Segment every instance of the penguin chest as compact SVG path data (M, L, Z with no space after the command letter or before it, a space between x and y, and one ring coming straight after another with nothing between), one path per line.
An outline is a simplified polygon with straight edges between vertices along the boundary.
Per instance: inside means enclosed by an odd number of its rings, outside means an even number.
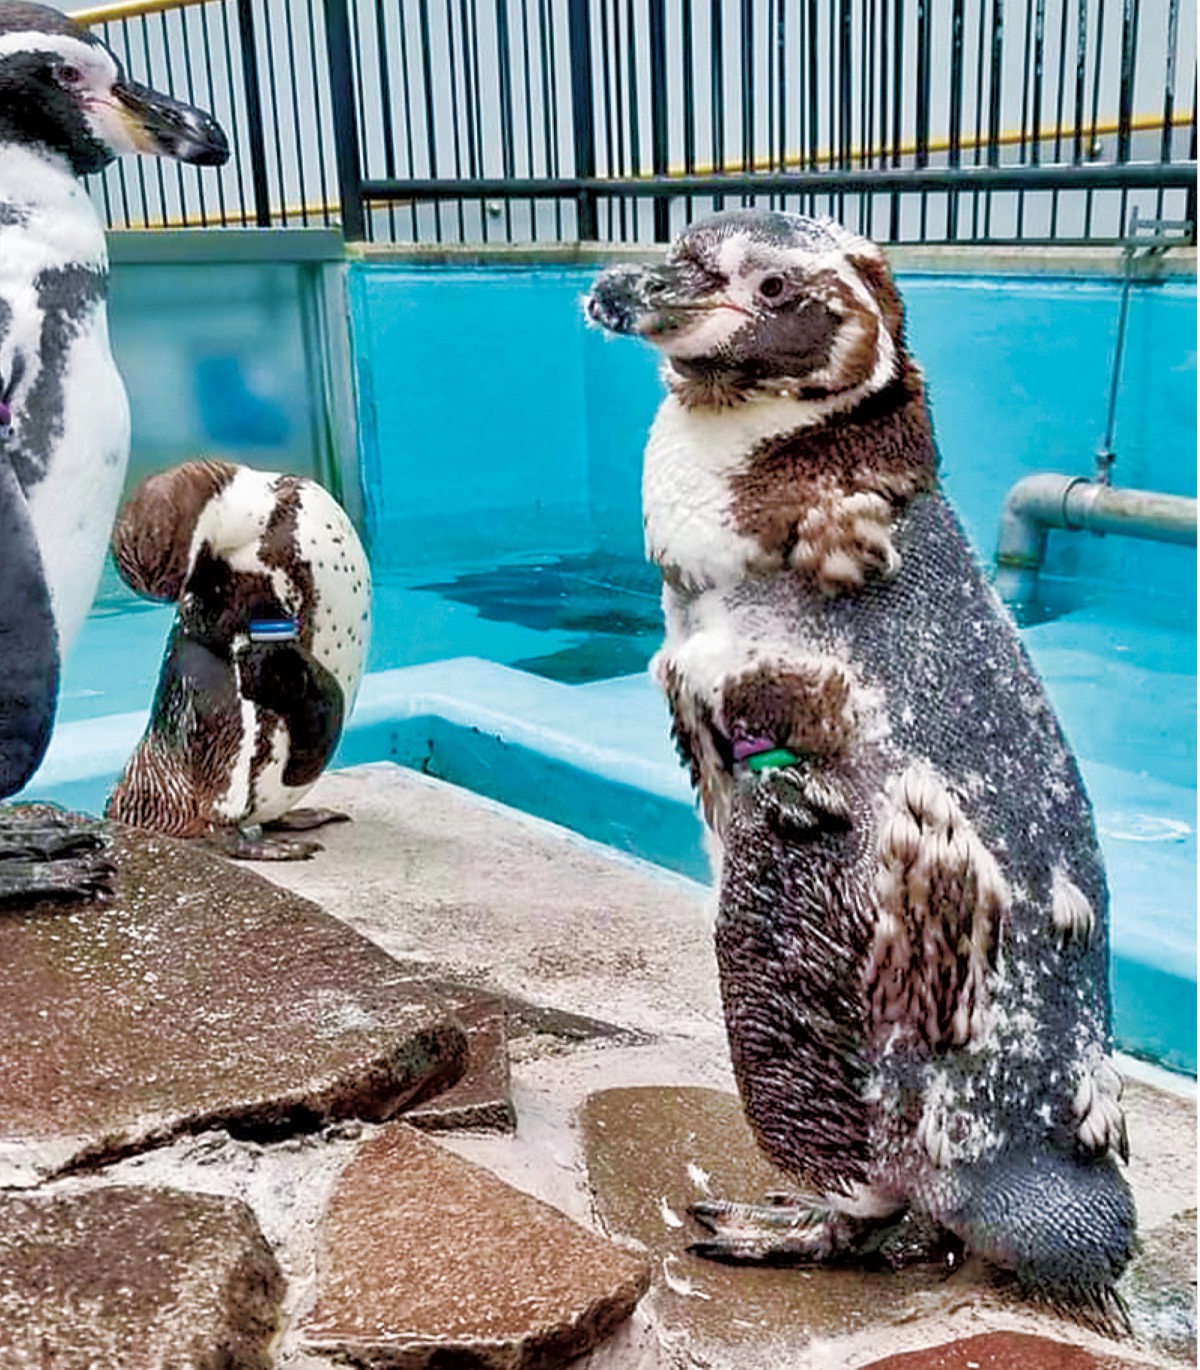
M794 400L769 398L721 409L687 407L672 395L660 407L648 439L643 472L643 506L647 556L662 568L669 581L694 586L733 584L749 574L779 569L782 564L779 548L766 547L756 534L738 495L738 484L764 446L815 421L814 413Z
M8 210L0 219L0 383L7 389L15 418L4 448L26 498L52 600L62 651L69 647L88 612L100 574L128 460L130 429L127 395L110 352L106 315L107 263L102 226L83 188L62 169L18 147L0 148L0 201Z
M43 357L37 409L33 409L36 448L26 489L31 518L38 541L64 652L72 643L89 611L100 575L127 468L130 438L130 417L126 393L110 352L104 307L101 303L84 319L58 356Z

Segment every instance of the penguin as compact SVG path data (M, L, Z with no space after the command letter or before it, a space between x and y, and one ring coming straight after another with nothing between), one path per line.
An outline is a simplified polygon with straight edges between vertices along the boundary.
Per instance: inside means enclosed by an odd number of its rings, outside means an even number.
M0 4L0 587L0 799L19 793L40 763L52 732L61 664L92 603L125 473L130 439L127 397L109 349L106 314L107 260L103 227L81 181L123 153L137 151L204 165L218 165L229 157L226 137L211 116L126 79L119 61L97 37L54 9L24 2ZM62 847L55 839L20 839L19 810L5 813L0 855L28 864L31 852ZM71 897L70 873L29 870L30 893L40 879L56 897ZM80 894L95 893L94 881L80 869Z
M972 1252L1016 1279L1025 1294L1111 1326L1125 1315L1115 1284L1135 1248L1135 1204L1118 1163L1130 1155L1111 1043L1105 877L1089 804L1075 760L1011 620L983 574L941 488L925 383L906 346L903 304L879 246L828 219L737 209L696 222L675 241L661 265L612 267L599 276L584 306L591 323L657 346L668 391L648 435L642 497L648 555L662 571L665 638L651 666L670 703L674 736L712 832L718 901L715 944L731 1056L746 1116L766 1157L795 1180L798 1194L781 1204L697 1203L691 1215L709 1235L692 1249L713 1259L816 1262Z
M140 595L178 604L147 729L109 799L107 818L185 838L200 838L232 857L263 860L303 859L321 848L314 841L263 833L312 828L344 817L328 811L294 809L332 758L362 677L370 635L371 583L367 557L351 522L334 498L313 480L216 461L192 461L145 479L122 508L112 538L113 557L124 581Z

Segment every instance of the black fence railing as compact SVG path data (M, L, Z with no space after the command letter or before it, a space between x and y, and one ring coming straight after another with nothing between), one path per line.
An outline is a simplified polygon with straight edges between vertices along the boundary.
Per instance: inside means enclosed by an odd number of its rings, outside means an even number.
M103 176L98 191L112 225L341 223L348 238L400 242L655 241L714 207L750 203L828 213L884 242L1093 243L1122 242L1131 217L1186 222L1195 242L1196 22L1192 0L506 0L124 0L86 13L136 76L214 109L231 133L235 155L220 173L122 162Z

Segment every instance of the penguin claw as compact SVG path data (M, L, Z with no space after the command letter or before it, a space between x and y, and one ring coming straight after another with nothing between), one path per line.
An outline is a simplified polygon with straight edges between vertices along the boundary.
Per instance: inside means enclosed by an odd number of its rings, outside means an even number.
M693 1243L686 1248L689 1254L725 1263L801 1264L827 1261L838 1247L839 1225L836 1215L807 1201L773 1194L766 1204L761 1205L713 1200L700 1200L689 1206L688 1213L698 1224L712 1234L710 1239Z
M270 836L260 828L243 830L239 829L219 830L209 833L203 841L226 857L236 860L280 862L306 860L324 849L321 843L311 840Z
M329 824L351 822L350 815L339 811L322 808L297 808L290 811L279 818L263 824L264 832L292 832L307 831Z

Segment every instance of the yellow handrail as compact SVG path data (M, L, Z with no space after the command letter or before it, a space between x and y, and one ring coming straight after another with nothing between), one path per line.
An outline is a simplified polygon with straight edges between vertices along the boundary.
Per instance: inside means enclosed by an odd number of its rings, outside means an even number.
M71 12L70 18L85 26L118 21L164 11L208 3L210 0L111 0L111 3L95 5Z

